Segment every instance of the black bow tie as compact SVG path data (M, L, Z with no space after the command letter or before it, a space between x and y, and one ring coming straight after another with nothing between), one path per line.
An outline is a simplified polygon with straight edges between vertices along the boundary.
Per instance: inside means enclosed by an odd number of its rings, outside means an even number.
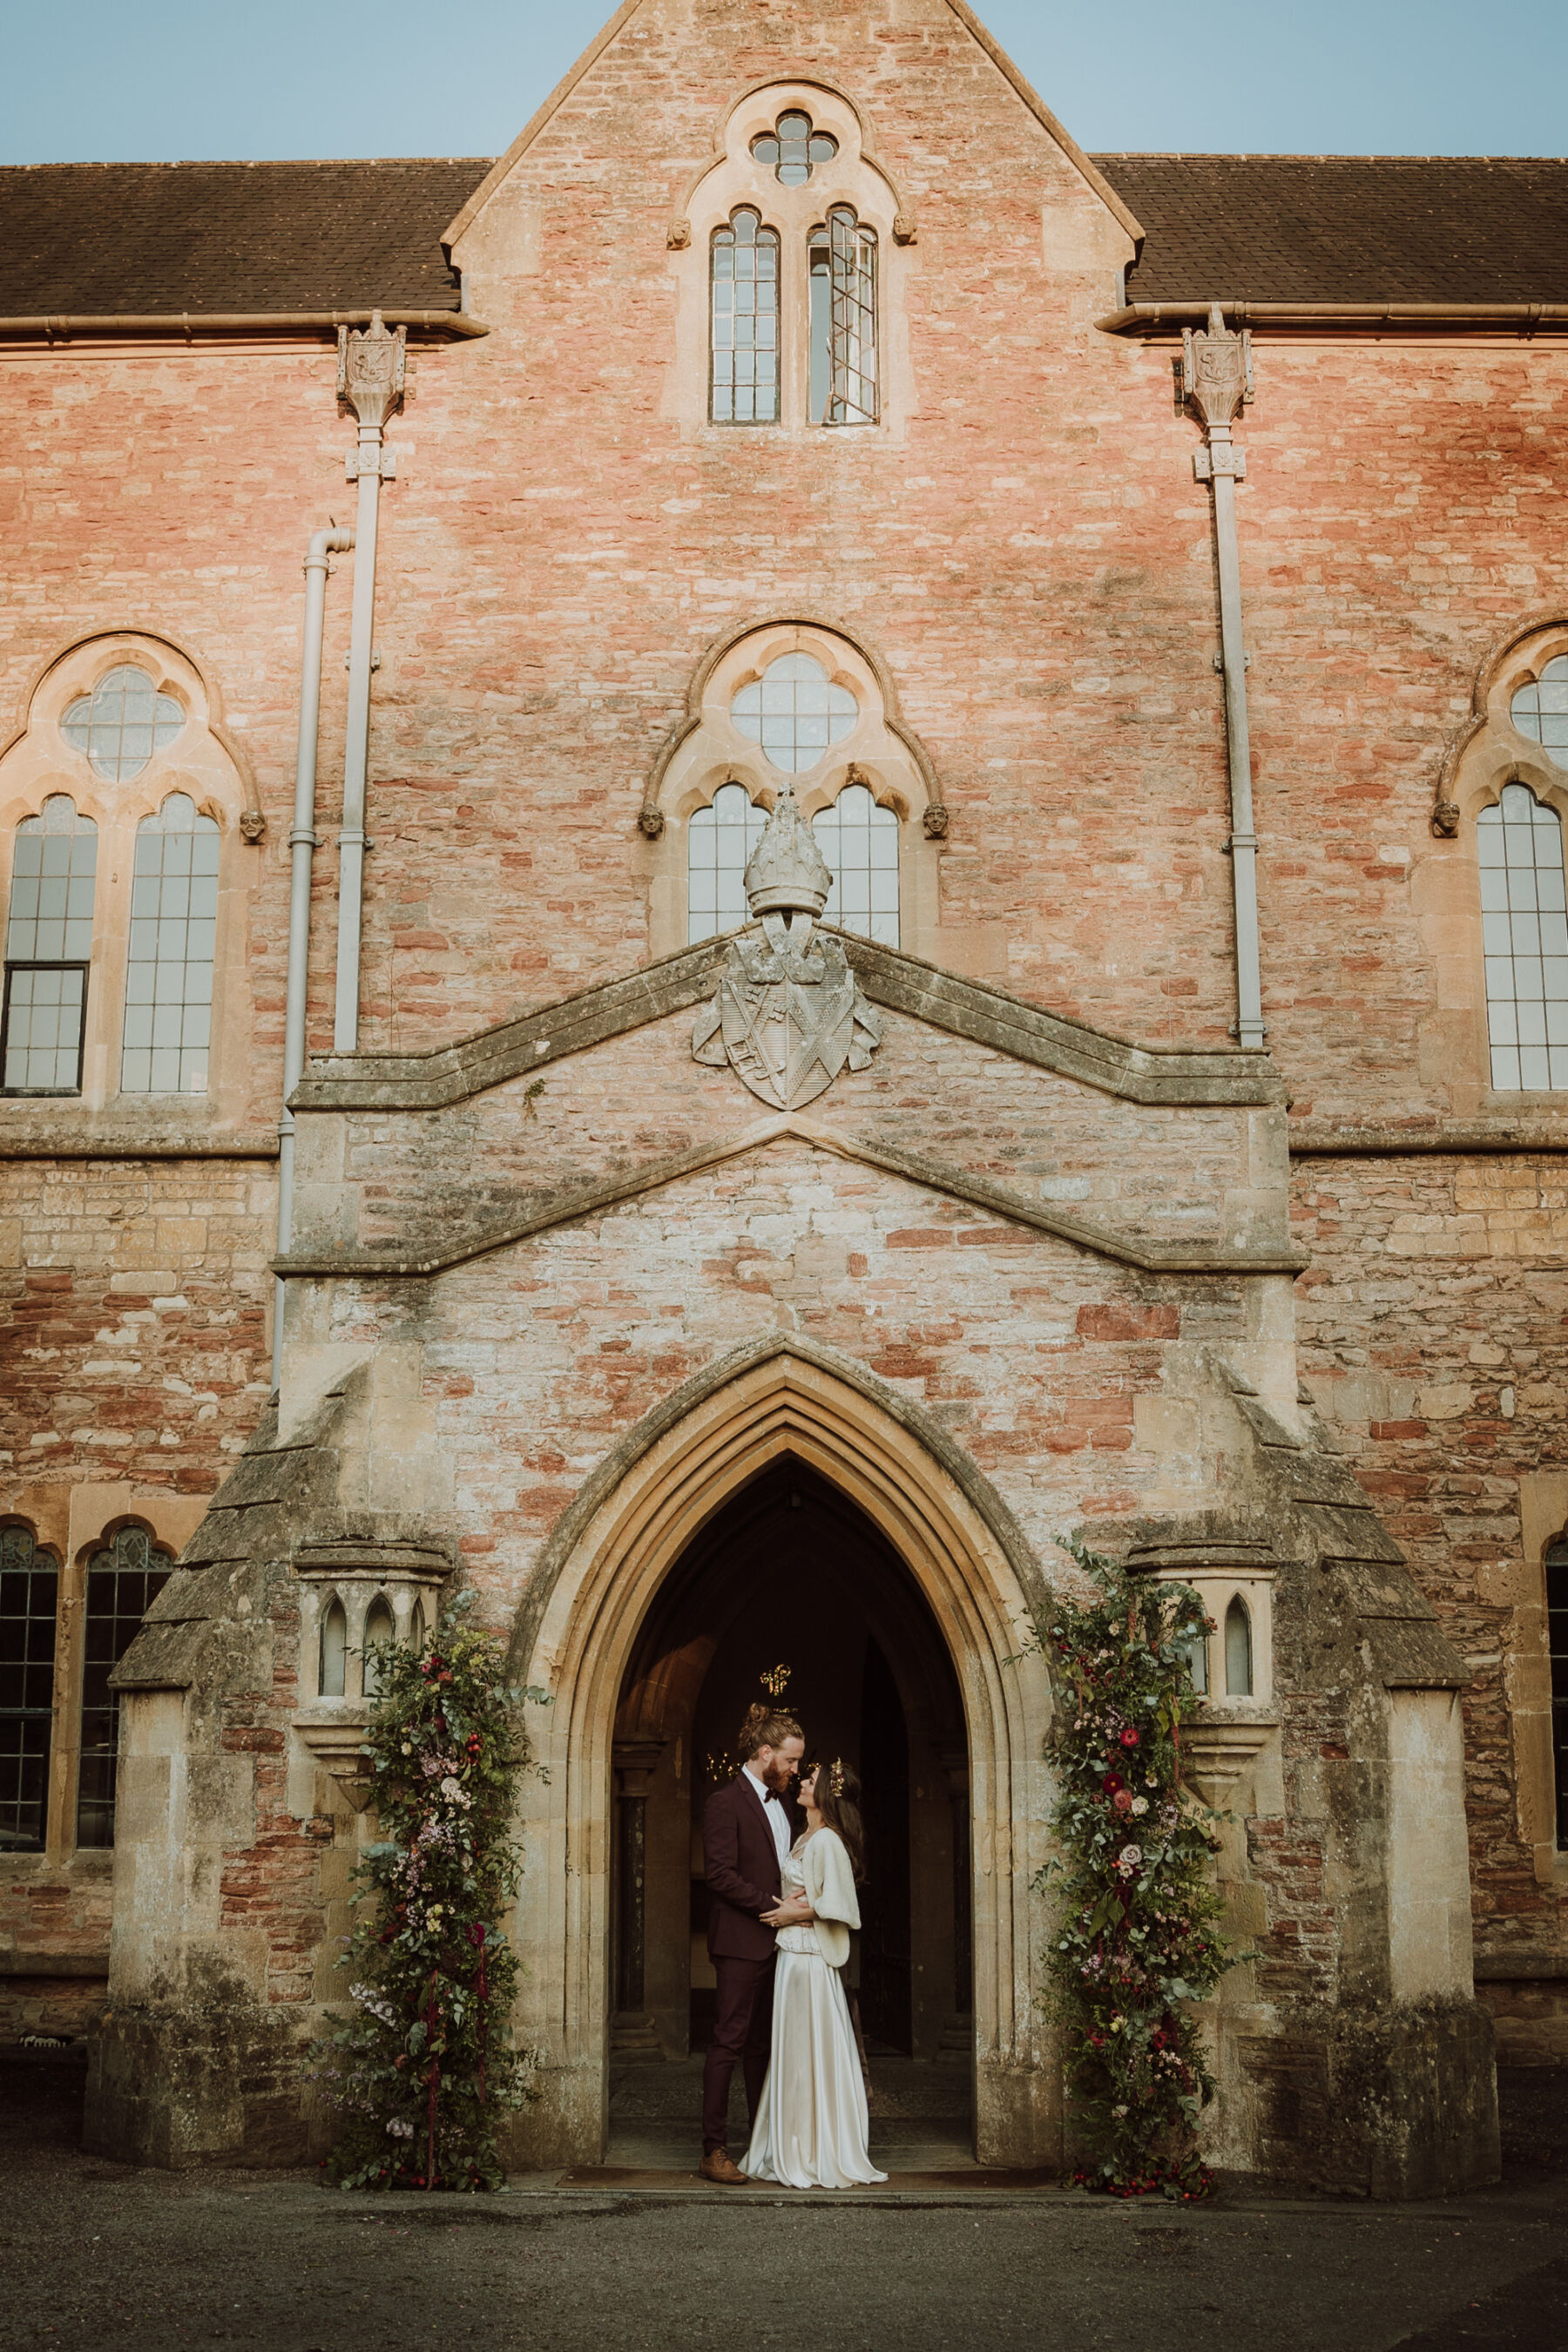
M772 1802L778 1801L778 1792L770 1788L766 1788L763 1791L763 1802Z

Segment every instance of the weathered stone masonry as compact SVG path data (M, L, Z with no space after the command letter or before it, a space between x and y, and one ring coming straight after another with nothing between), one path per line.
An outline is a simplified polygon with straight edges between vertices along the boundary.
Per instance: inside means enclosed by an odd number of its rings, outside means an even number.
M954 1656L971 1730L977 1875L979 2144L1005 2162L1054 2161L1062 2143L1026 1888L1049 1692L1005 1662L1080 1526L1151 1570L1241 1580L1273 1630L1265 1697L1210 1707L1207 1765L1240 1815L1221 1864L1233 1923L1260 1958L1235 1973L1215 2018L1225 2161L1394 2194L1486 2177L1493 2151L1487 2010L1501 2052L1560 2054L1563 1883L1551 1787L1543 1549L1567 1525L1560 1097L1493 1093L1474 872L1476 813L1530 747L1507 734L1508 681L1568 640L1553 166L1507 166L1463 195L1471 270L1451 285L1447 167L1319 161L1314 218L1354 221L1344 248L1296 252L1275 197L1226 210L1202 175L1216 159L1084 158L955 0L646 0L626 9L501 165L258 166L210 199L253 223L170 307L162 185L1 174L0 199L53 221L9 242L0 351L8 540L28 551L0 615L0 856L43 793L94 788L38 710L114 647L200 684L223 860L226 958L210 1095L174 1101L119 1093L116 1042L80 1097L0 1102L5 1517L29 1529L63 1570L47 1849L0 1857L7 2021L73 2029L101 2007L112 1911L112 2022L99 2037L92 2133L98 2145L170 2163L288 2156L304 2143L293 2066L321 2004L356 1842L352 1706L334 1717L312 1682L321 1594L388 1588L404 1609L458 1577L562 1681L552 1799L526 1826L539 1893L522 1921L547 2092L522 2154L595 2155L601 2132L609 1720L626 1648L679 1532L752 1469L794 1450L844 1487L908 1564ZM725 769L680 771L695 681L747 633L808 626L874 677L903 745L900 778L871 777L899 821L903 950L841 943L881 1032L805 1109L772 1118L731 1069L691 1060L692 1021L714 994L724 939L682 949L688 828ZM875 427L728 430L706 423L706 233L695 210L736 110L761 86L832 112L896 199L882 254L884 415ZM328 587L308 1034L313 1059L296 1099L299 1176L281 1391L268 1405L300 559L310 534L348 509L339 316L408 322L405 396L382 492L358 1054L333 1057L334 861L353 557ZM1261 919L1266 1055L1239 1055L1210 491L1194 478L1201 434L1172 392L1181 325L1248 306L1257 396L1236 425ZM122 1668L124 1739L111 1894L107 1854L74 1851L71 1726L85 1560L133 1520L181 1565ZM87 314L72 256L118 255L110 331ZM89 993L117 1042L117 946L96 934ZM1482 2008L1471 1997L1458 1717ZM186 772L174 748L147 771L153 802Z

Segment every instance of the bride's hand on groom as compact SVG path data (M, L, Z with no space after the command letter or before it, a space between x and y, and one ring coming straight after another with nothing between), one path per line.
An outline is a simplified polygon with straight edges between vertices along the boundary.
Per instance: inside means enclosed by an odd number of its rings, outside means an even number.
M761 1923L766 1927L776 1929L806 1923L816 1916L812 1905L802 1896L783 1902L774 1909L761 1915Z

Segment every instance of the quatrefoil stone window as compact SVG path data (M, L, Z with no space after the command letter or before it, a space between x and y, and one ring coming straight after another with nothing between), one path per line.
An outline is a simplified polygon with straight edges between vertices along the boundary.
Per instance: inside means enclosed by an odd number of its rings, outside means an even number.
M135 665L123 665L107 673L90 694L69 704L60 719L61 734L72 749L86 753L96 775L109 782L124 782L138 777L156 751L164 750L177 739L185 723L185 712L176 698L157 690L153 678Z
M755 162L774 168L776 179L784 185L801 185L809 181L815 165L830 161L837 152L838 141L830 134L815 131L809 114L800 110L789 110L779 116L774 134L763 134L752 141L751 152Z

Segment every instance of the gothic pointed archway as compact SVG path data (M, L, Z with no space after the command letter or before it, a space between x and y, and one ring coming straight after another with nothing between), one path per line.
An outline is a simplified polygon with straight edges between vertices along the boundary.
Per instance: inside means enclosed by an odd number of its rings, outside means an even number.
M933 1421L858 1367L806 1342L780 1339L738 1352L677 1393L599 1465L563 1519L539 1566L513 1636L518 1678L550 1691L552 1704L532 1710L539 1773L527 1782L522 1812L528 1888L517 1918L524 1984L519 2032L539 2054L538 2095L518 2123L518 2159L534 2165L597 2162L605 2147L612 2006L613 1760L617 1709L639 1632L667 1578L702 1528L738 1493L786 1457L843 1494L901 1563L942 1634L962 1703L970 1778L975 2153L987 2164L1034 2167L1057 2160L1060 2130L1059 2074L1040 2010L1039 1914L1030 1886L1047 1853L1048 1678L1038 1656L1021 1654L1021 1635L1040 1596L1039 1573L1012 1517L972 1463Z

